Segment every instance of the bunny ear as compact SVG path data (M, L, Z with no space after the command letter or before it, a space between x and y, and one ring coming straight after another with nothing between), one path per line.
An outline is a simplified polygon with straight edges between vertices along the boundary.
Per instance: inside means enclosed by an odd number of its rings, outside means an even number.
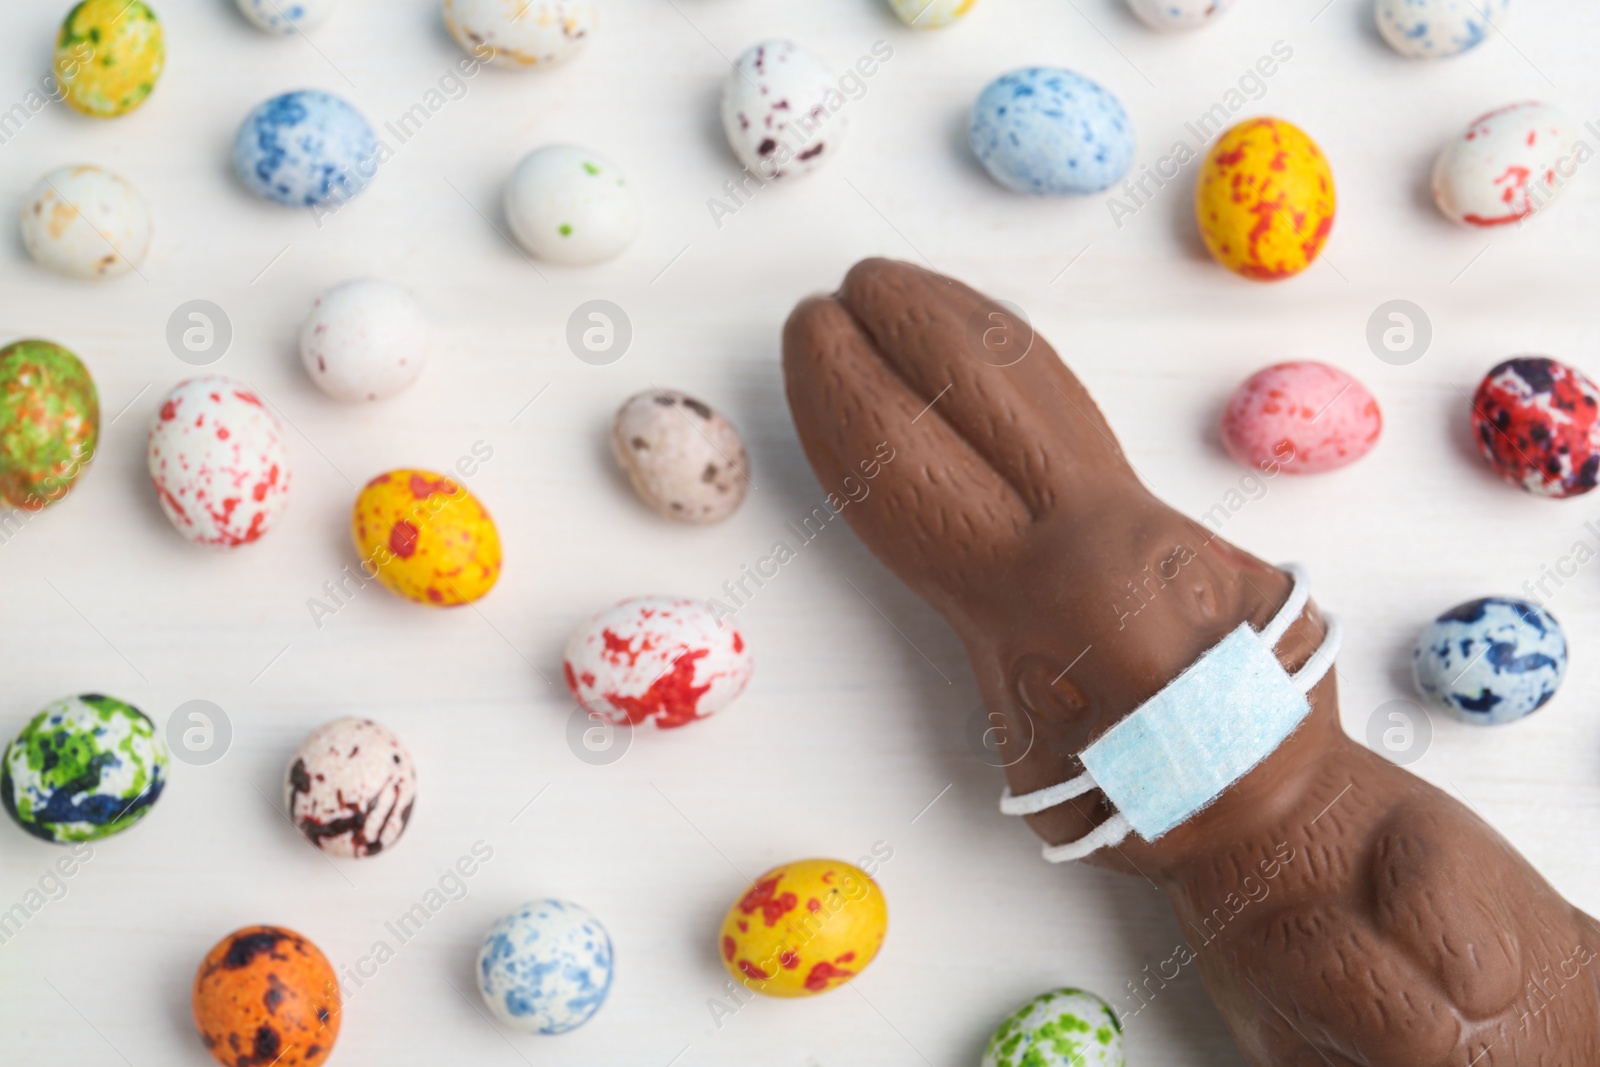
M783 358L787 397L803 447L823 488L844 504L843 514L878 558L923 597L945 610L982 581L988 564L997 563L1014 549L1030 524L1030 509L1014 489L935 412L944 401L894 373L865 330L835 297L805 300L791 315L784 329ZM864 484L869 495L852 503Z
M879 259L860 262L847 275L838 298L866 330L891 370L920 394L931 396L945 388L936 412L1012 486L1036 519L1045 516L1064 498L1073 499L1085 481L1103 482L1110 473L1132 474L1111 429L1081 383L1013 305L991 299L961 283L910 264Z

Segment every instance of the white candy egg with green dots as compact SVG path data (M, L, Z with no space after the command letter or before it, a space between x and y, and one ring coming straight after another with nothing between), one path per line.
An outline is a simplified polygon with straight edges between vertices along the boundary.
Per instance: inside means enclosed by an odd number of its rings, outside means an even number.
M611 259L625 249L637 232L639 217L638 201L630 182L617 166L595 152L571 145L551 145L537 149L524 158L511 175L505 193L505 216L518 243L533 257L557 264L588 265Z
M1037 996L1008 1017L993 1034L982 1057L981 1067L1125 1067L1122 1027L1111 1007L1097 995L1080 989L1060 988Z

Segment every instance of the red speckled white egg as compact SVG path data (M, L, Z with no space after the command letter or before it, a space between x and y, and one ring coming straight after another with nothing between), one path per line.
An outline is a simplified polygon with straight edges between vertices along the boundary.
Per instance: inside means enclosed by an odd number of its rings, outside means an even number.
M1433 196L1442 213L1456 223L1484 227L1512 224L1546 207L1571 183L1581 165L1592 155L1576 122L1558 109L1535 101L1510 105L1477 118L1462 135L1445 147L1437 158L1433 174Z
M1372 449L1381 434L1382 418L1377 401L1363 385L1344 371L1316 361L1278 363L1255 373L1235 390L1222 416L1222 439L1229 453L1243 463L1265 471L1304 474L1334 470L1356 461Z
M571 691L582 707L610 722L640 724L650 721L663 728L680 726L720 711L740 695L753 673L753 659L745 641L731 619L719 619L705 603L683 598L647 597L625 601L591 619L572 636L564 655L564 672Z
M270 528L287 503L291 475L278 424L257 393L242 383L218 376L183 381L166 396L150 429L147 449L148 469L163 510L179 532L194 542L212 546L233 547L255 541Z

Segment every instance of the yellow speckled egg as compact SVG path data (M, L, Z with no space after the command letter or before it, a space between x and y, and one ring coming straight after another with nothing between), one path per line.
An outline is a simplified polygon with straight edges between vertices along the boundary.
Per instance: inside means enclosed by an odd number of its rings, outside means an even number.
M886 901L878 885L860 868L839 860L809 859L778 866L759 876L727 913L720 936L720 955L732 976L752 991L776 997L801 997L821 993L850 981L874 959L885 937L888 919Z
M406 599L434 606L455 606L475 601L491 590L499 575L503 558L498 534L489 513L469 491L450 478L424 470L397 469L370 480L358 496L352 516L352 533L363 571Z
M91 117L110 118L128 113L143 103L154 87L164 67L165 54L163 30L154 12L141 0L82 0L67 15L58 34L53 66L67 104Z
M1264 281L1280 280L1305 271L1321 252L1334 222L1336 203L1334 181L1328 162L1314 141L1296 126L1277 118L1260 118L1244 121L1225 132L1209 152L1197 185L1196 210L1201 233L1210 252L1220 263L1246 278Z

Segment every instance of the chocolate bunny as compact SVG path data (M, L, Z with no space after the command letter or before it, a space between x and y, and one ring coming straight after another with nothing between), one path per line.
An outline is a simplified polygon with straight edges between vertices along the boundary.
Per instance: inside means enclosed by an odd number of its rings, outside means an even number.
M804 300L785 324L783 358L788 399L805 452L823 485L839 485L885 441L897 456L879 472L872 495L843 513L878 558L946 618L963 640L991 716L1001 723L1009 787L1021 799L1086 773L1079 755L1240 629L1263 631L1280 611L1294 618L1274 647L1281 674L1306 667L1327 638L1329 622L1314 604L1292 600L1292 576L1230 545L1160 501L1140 482L1086 390L1045 342L1006 309L957 282L905 263L869 259L852 268L838 294ZM1133 832L1086 861L1141 877L1167 892L1189 941L1192 960L1249 1063L1259 1067L1591 1067L1600 1066L1600 934L1593 920L1564 901L1513 847L1462 804L1351 740L1340 726L1335 673L1328 671L1298 700L1310 706L1291 733L1196 813L1150 841ZM1119 816L1101 791L1088 791L1026 816L1046 844L1068 848Z

